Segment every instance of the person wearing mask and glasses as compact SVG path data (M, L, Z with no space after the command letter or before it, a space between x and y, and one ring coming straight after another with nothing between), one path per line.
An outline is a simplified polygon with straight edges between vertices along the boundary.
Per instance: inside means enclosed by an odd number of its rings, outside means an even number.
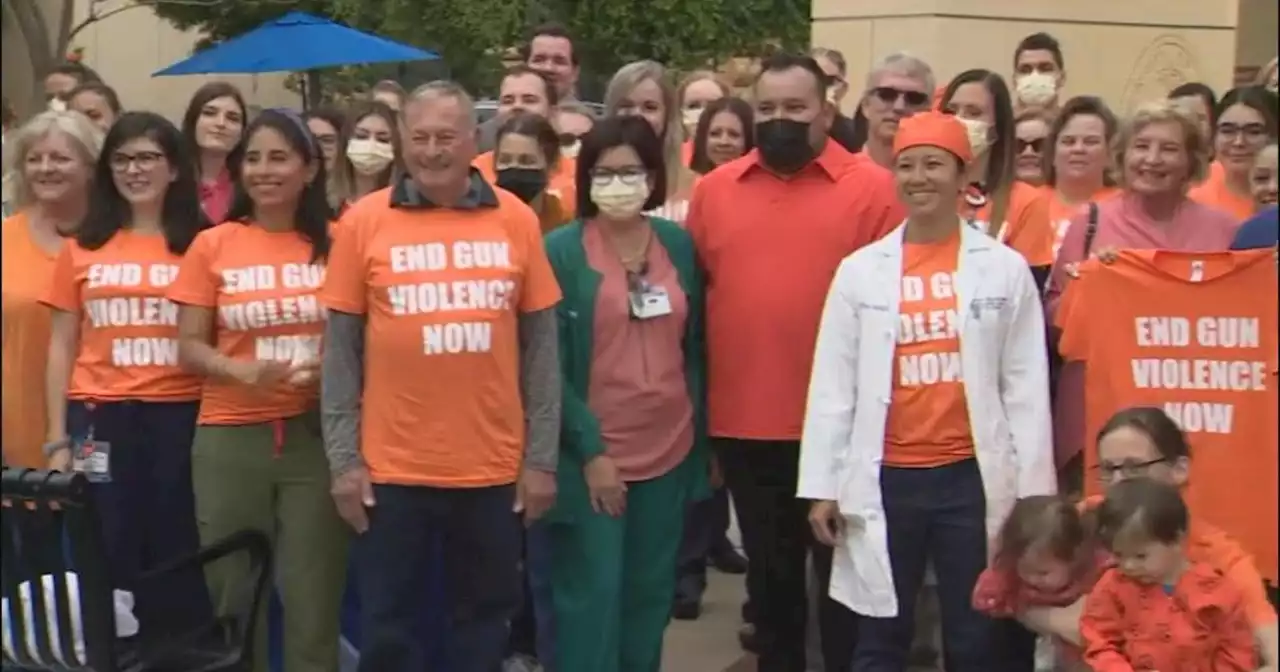
M596 121L595 113L589 108L581 103L574 101L567 101L558 104L551 118L552 123L560 140L562 157L569 159L576 159L580 150L581 139L594 125Z
M47 367L48 423L52 440L45 445L50 469L68 471L75 463L94 465L84 467L94 493L115 588L135 593L137 617L146 636L184 632L207 623L209 607L200 571L185 570L159 580L143 580L144 573L199 550L193 497L191 451L202 381L179 367L177 307L163 297L194 237L209 225L200 208L193 163L178 128L154 112L134 112L123 115L105 138L86 217L76 235L63 246L43 301L53 312ZM124 322L112 317L115 305L139 305L143 310ZM84 462L89 449L105 454L105 463ZM103 269L125 269L114 274Z
M331 203L337 203L339 213L364 196L389 186L398 164L401 150L395 112L384 104L374 102L365 104L349 113L347 125L343 129L338 141L339 155L335 160L335 173L332 181L333 191L328 195Z
M662 201L668 155L648 122L625 116L604 119L586 135L578 168L582 218L546 237L547 254L565 298L559 306L561 363L564 379L564 420L556 506L549 520L557 641L555 661L558 672L598 672L604 670L657 670L661 664L663 637L674 599L677 554L687 504L709 494L703 398L702 279L690 235L673 221L645 215Z

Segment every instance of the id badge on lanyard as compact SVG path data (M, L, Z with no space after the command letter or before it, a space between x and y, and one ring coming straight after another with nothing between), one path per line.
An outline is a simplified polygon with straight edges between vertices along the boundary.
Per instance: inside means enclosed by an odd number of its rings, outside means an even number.
M78 436L72 437L72 458L71 467L73 471L84 474L90 482L99 483L111 482L110 462L111 446L109 442L95 440L92 418L95 408L95 404L87 403L86 408L90 416L90 423L86 435L82 437Z

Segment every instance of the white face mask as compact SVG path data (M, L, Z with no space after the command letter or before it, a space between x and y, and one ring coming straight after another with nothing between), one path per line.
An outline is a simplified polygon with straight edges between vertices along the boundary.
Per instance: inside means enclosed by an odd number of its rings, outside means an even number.
M561 148L561 156L571 159L575 159L578 157L581 147L581 141L576 141L572 144Z
M49 100L48 105L48 111L62 112L67 110L67 103L60 98L54 97Z
M972 152L975 157L984 153L989 147L990 124L984 121L968 119L956 117L966 128Z
M687 108L683 110L683 125L691 132L695 129L699 121L704 108Z
M650 190L647 180L642 180L635 184L625 184L620 177L614 175L607 184L601 185L593 182L590 191L590 197L592 201L607 218L620 220L632 218L641 213L644 205L650 194Z
M394 149L391 143L383 142L372 139L352 139L348 145L346 154L356 172L364 176L376 175L384 171L394 159Z
M1052 101L1057 92L1057 78L1049 74L1037 72L1018 77L1016 84L1016 94L1019 101L1026 105L1033 106L1039 106L1044 105Z

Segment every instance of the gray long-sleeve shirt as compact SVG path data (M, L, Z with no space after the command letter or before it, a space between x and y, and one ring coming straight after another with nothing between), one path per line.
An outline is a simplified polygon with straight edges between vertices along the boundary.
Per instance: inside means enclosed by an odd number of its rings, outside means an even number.
M337 476L363 464L360 449L361 406L363 390L366 316L330 310L328 316L322 360L321 414L325 448L332 475ZM555 472L557 464L561 417L561 371L558 360L557 325L554 308L520 314L518 319L520 354L520 380L526 423L525 468ZM439 381L446 386L450 381Z

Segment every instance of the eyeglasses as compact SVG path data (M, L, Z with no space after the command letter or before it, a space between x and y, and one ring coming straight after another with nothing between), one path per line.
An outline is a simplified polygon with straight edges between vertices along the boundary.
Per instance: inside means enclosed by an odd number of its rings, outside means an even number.
M1037 138L1028 140L1021 138L1016 138L1016 150L1018 154L1023 154L1029 147L1034 153L1039 154L1043 153L1044 147L1046 142L1046 138Z
M1149 468L1155 465L1167 462L1164 457L1142 462L1125 462L1117 464L1100 463L1093 467L1094 474L1104 482L1114 481L1117 476L1125 478L1132 478L1144 475Z
M894 104L900 99L904 100L907 105L913 107L918 107L927 104L929 100L929 95L923 92L903 90L892 87L879 87L872 90L872 94L881 101L887 104Z
M592 169L590 173L593 184L600 186L608 186L616 177L622 184L631 185L636 185L647 179L647 172L644 168L630 167L619 169Z
M121 153L116 153L111 156L110 166L113 171L122 173L128 171L130 165L136 165L140 171L149 171L156 167L165 157L164 153L144 151L132 155Z
M579 142L580 140L580 136L570 133L559 133L558 138L559 144L563 147L569 147Z

